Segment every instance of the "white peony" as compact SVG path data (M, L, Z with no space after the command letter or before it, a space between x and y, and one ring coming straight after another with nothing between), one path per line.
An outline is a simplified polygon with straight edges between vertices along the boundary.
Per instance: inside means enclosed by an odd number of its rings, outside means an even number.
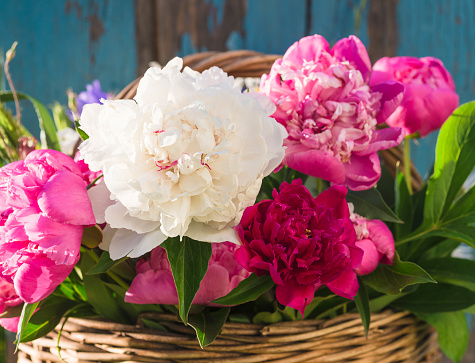
M259 94L243 93L221 69L214 67L202 74L187 68L180 72L183 65L181 58L175 58L162 69L150 68L140 82L135 100L102 100L103 104L86 105L81 116L81 127L90 137L80 147L81 155L92 171L102 170L112 203L105 211L105 219L112 229L104 245L109 247L112 259L124 256L138 257L160 244L168 237L187 236L196 240L212 242L230 241L239 243L233 228L240 220L243 210L254 203L261 186L262 179L280 164L284 156L283 140L288 136L284 127L268 116L274 112L274 106Z

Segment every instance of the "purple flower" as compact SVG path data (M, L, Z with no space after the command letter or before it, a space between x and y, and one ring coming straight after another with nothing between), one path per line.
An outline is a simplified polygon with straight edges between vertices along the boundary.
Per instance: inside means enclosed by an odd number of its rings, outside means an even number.
M102 90L99 80L95 79L91 84L86 85L86 91L80 92L76 98L76 102L77 112L81 115L84 105L88 104L101 103L100 100L103 99L108 99L111 97L107 93Z

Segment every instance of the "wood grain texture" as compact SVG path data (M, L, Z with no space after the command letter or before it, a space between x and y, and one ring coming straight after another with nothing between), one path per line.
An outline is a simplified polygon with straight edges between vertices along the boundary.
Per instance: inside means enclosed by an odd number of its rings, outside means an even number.
M96 0L52 1L9 1L0 1L0 49L7 50L16 39L19 43L15 58L10 67L16 88L31 95L46 104L51 104L55 100L67 103L66 90L71 87L76 91L85 90L85 85L98 77L104 89L112 91L120 89L135 76L136 62L134 32L134 19L133 2L128 0L100 1ZM24 101L24 123L38 135L37 120L30 105Z

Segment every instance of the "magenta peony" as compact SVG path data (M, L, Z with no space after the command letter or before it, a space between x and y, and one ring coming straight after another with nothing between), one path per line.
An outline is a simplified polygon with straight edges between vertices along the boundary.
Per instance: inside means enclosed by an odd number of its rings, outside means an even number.
M365 275L374 271L379 263L391 265L393 264L395 252L395 244L393 236L391 232L385 223L379 220L369 220L353 212L354 206L349 202L350 212L350 218L355 228L356 234L356 246L363 250L364 252L363 258L360 266L355 269L355 272L359 275Z
M125 302L140 304L163 304L174 305L178 304L178 297L169 262L167 258L166 251L161 247L157 247L151 251L150 256L140 259L137 264L137 275L134 279L125 297ZM226 295L240 283L244 279L251 275L237 263L234 256L234 252L239 246L233 243L227 242L212 244L212 256L210 260L208 270L193 301L193 304L213 306L218 306L209 302L213 300Z
M10 283L0 278L0 313L7 311L12 307L16 306L23 303L23 301L16 293L13 284ZM19 320L19 317L14 317L12 318L0 318L0 325L6 329L13 332L17 332L17 328Z
M384 57L375 63L370 81L371 85L386 81L398 81L405 85L406 91L402 103L386 121L388 125L395 127L403 127L408 135L417 132L423 137L435 130L439 129L448 117L459 106L459 97L455 92L455 85L451 75L440 60L432 57L417 58L411 57L396 57L392 58Z
M403 99L404 86L399 83L390 81L377 84L371 87L368 84L371 66L365 47L357 37L353 36L338 41L331 50L326 40L317 34L302 39L291 46L282 58L275 62L269 75L262 75L260 92L268 96L275 104L278 110L272 116L285 127L290 135L284 143L287 147L283 163L296 170L312 176L324 179L336 184L344 184L353 190L363 190L371 188L380 179L381 171L377 151L398 145L404 137L404 131L399 128L376 129L376 125L385 121Z
M25 160L12 163L0 169L0 275L7 281L13 284L17 295L27 303L34 303L48 296L69 274L79 258L81 240L84 226L95 225L94 217L81 170L71 158L61 152L52 150L37 150L29 153Z
M356 237L355 230L349 216L349 209L345 199L347 188L340 186L333 186L314 198L298 178L289 184L285 182L280 186L280 192L274 190L273 195L274 200L265 200L246 209L240 223L236 228L243 245L236 252L236 260L249 271L259 275L270 274L276 285L276 298L282 304L300 310L303 315L305 307L313 300L315 291L324 284L333 292L346 298L353 299L359 288L355 270L360 264L364 252L355 245Z

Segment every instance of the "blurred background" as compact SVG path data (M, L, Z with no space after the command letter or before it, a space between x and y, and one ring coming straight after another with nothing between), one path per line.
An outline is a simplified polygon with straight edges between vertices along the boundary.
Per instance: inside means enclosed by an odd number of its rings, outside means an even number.
M94 79L99 79L103 90L116 93L146 70L150 61L157 61L162 65L176 55L182 56L199 51L218 50L250 49L273 54L283 54L290 45L304 36L317 33L323 35L331 44L351 34L357 35L367 47L373 62L384 56L433 56L441 59L454 78L461 103L474 99L475 91L475 0L224 0L55 0L43 1L21 0L1 0L0 5L0 52L3 56L14 41L18 41L15 58L9 66L16 88L50 105L55 101L66 104L68 87L79 93ZM433 152L437 135L431 134L412 148L413 158L422 176L427 176L434 157ZM24 124L35 134L39 134L36 117L30 104L22 103ZM4 77L0 77L0 89L8 88Z

